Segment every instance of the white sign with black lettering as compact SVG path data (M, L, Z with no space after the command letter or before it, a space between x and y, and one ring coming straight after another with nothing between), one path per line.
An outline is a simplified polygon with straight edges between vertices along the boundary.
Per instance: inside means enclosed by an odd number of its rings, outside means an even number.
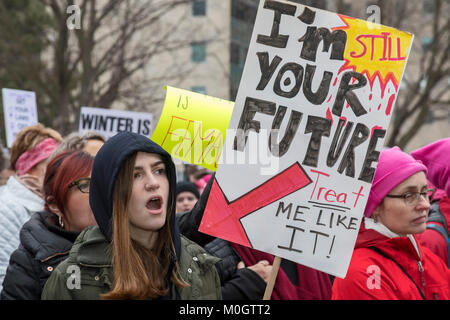
M346 275L366 205L379 156L394 108L394 104L413 39L410 33L287 1L261 0L259 6L243 72L223 149L224 161L219 163L199 231L298 263L342 278Z
M11 148L18 132L24 128L38 123L37 110L36 97L35 93L36 92L3 88L2 90L3 104L3 108L5 123L5 128L7 144L7 148Z
M151 136L152 117L151 113L129 111L98 108L86 107L82 107L80 112L79 129L79 133L90 130L95 131L103 134L107 138L109 138L120 132L126 131L133 132L149 137Z

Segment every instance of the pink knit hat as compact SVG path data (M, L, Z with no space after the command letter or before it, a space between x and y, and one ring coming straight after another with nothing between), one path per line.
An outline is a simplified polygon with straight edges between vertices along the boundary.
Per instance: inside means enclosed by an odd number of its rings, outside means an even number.
M419 160L427 166L428 170L428 178L437 188L442 189L450 196L450 138L445 138L425 146L412 152L411 155L417 160Z
M399 184L414 174L421 171L427 172L427 168L423 164L404 152L398 147L394 147L389 149L381 151L368 200L364 214L366 217L370 217L374 210L382 201L387 194Z

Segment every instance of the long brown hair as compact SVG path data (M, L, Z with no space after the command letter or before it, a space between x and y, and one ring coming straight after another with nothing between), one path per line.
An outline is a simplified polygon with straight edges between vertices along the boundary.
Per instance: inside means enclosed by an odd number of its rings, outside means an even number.
M178 262L170 269L175 252L171 231L170 218L173 209L172 192L169 193L169 200L165 224L158 232L158 239L154 247L150 250L131 238L129 226L129 220L127 209L131 196L133 181L133 174L136 152L124 161L116 179L113 194L113 220L112 259L114 274L114 282L112 291L100 296L104 299L153 299L168 294L167 275L171 269L171 281L179 288L189 286L181 277L178 271Z

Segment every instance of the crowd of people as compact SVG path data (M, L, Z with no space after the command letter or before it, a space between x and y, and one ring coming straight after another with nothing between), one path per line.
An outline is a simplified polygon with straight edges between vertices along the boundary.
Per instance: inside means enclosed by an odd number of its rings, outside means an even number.
M171 155L150 139L134 133L122 132L107 140L96 132L73 133L64 138L54 130L40 124L21 129L9 153L9 166L2 166L4 182L0 189L0 299L5 300L43 300L149 299L194 299L255 300L262 299L273 268L273 255L198 232L214 178L214 173L196 166L186 165L186 178L179 182ZM381 151L377 167L347 275L343 280L282 258L271 298L285 300L371 299L376 300L450 299L450 240L448 227L450 223L450 163L445 155L450 153L450 138L436 141L409 154L396 147Z

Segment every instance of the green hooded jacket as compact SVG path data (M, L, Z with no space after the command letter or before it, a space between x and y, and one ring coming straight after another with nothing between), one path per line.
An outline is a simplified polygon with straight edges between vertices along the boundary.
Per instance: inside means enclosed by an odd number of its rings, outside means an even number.
M89 227L80 234L70 252L69 257L55 268L45 285L42 296L42 300L95 300L100 299L100 294L107 293L112 289L113 279L113 271L111 263L111 246L98 227ZM214 265L219 259L208 255L205 250L193 242L182 236L181 241L181 256L179 261L181 276L191 286L184 288L172 288L171 293L179 292L181 299L200 300L204 299L211 300L221 299L221 293L220 280ZM173 295L171 299L177 299Z
M217 259L207 255L201 247L181 236L175 216L175 204L176 170L170 155L158 145L146 137L130 132L122 132L109 139L102 147L96 155L91 176L89 198L89 203L99 227L91 227L83 231L76 240L67 259L60 264L52 273L46 284L42 295L42 299L99 299L101 293L106 293L112 289L114 276L111 264L111 252L113 204L113 192L118 173L124 162L133 154L137 152L143 152L160 155L165 165L169 187L167 220L171 227L172 240L174 249L171 253L171 265L172 269L178 262L182 279L189 283L189 287L181 289L177 288L169 281L169 295L161 298L179 299L221 299L221 287L219 277L214 265Z

